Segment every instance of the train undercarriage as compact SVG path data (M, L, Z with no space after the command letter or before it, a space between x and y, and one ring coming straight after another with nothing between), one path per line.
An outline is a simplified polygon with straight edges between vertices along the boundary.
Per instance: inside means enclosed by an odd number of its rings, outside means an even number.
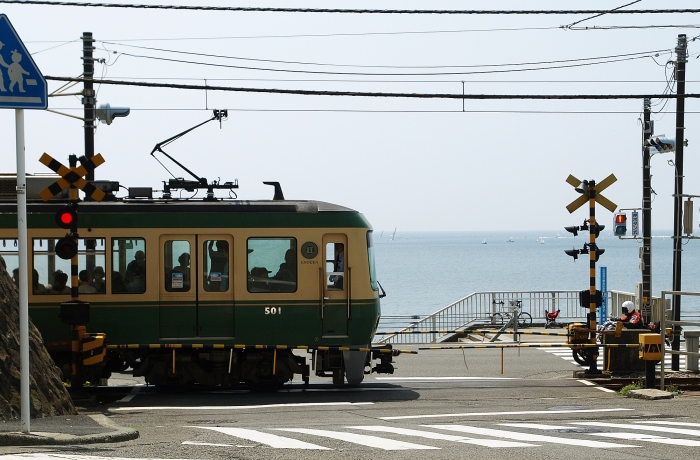
M287 349L214 349L205 350L172 348L157 350L112 350L108 352L104 375L132 368L134 377L143 377L147 383L163 388L185 387L195 385L230 387L242 387L259 390L271 390L278 389L298 375L307 386L312 372L319 377L330 377L334 385L359 385L363 380L365 375L371 372L384 373L393 373L392 354L373 351L307 350L310 360L309 364L306 356L300 356ZM372 360L379 360L372 368Z

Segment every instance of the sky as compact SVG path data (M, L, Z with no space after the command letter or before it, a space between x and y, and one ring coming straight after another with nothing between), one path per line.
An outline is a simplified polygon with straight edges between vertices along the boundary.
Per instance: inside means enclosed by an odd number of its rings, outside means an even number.
M475 231L562 230L564 226L581 225L588 216L587 205L570 214L565 207L579 196L565 178L600 181L613 173L618 180L602 193L623 210L642 207L642 99L594 100L488 100L431 98L301 95L133 87L97 84L97 103L130 108L130 115L96 127L95 148L107 161L96 170L96 179L119 181L123 187L150 186L157 190L172 176L192 178L162 155L149 153L158 143L211 118L213 109L228 110L227 120L207 123L163 149L199 177L225 182L239 180L238 199L272 199L272 189L262 181L280 181L286 199L321 200L360 210L378 231ZM82 71L82 32L92 32L95 42L95 77L111 80L229 87L385 93L518 95L645 94L659 95L676 90L672 63L679 33L689 36L686 93L700 93L700 40L700 14L553 15L365 14L208 11L5 4L0 0L0 12L6 14L44 76L79 77ZM356 9L512 10L613 9L631 1L588 0L568 1L449 0L357 1L115 1L111 4L286 7ZM83 112L78 84L49 99L49 111L25 110L26 167L27 173L50 173L38 160L44 152L67 164L69 154L84 154ZM673 228L674 153L651 157L654 232ZM700 164L693 135L700 130L697 99L687 99L685 117L684 194L700 194ZM15 110L0 110L2 172L15 173ZM654 134L675 137L676 100L652 99ZM700 8L693 0L642 0L624 9ZM598 205L597 221L612 228L613 213ZM695 233L699 235L700 199L696 199ZM48 80L50 95L65 83ZM9 48L0 51L9 63Z

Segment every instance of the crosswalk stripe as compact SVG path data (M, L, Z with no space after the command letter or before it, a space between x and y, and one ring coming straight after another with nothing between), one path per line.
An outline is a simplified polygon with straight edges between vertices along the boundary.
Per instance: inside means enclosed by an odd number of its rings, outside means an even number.
M563 444L574 446L588 447L593 448L617 448L638 447L629 445L574 438L564 438L511 431L507 431L461 425L422 425L426 427L482 435L503 438L513 439L518 441Z
M615 428L620 428L626 431L640 430L660 432L700 436L700 430L695 429L674 428L666 426L660 426L661 424L648 425L638 424L633 424L634 422L622 424L599 422L571 422L578 425L593 426Z
M207 429L243 439L245 439L275 448L294 449L329 450L333 449L301 441L290 438L279 436L250 429L229 427L195 427L195 428Z
M451 441L477 445L494 448L507 447L534 447L537 445L519 442L470 438L462 436L451 435L447 434L402 428L390 426L351 426L347 428L364 430L376 432L383 432L411 436L420 437L430 439Z
M696 447L700 446L700 441L694 440L671 438L648 434L638 433L632 433L625 431L626 432L610 433L589 433L594 436L605 437L613 437L618 439L622 438L633 441L644 441L662 444L675 445L679 445L689 447Z
M594 436L612 438L619 440L623 439L630 441L644 441L663 444L676 445L681 445L691 447L696 447L700 446L700 441L696 440L676 439L654 435L641 433L635 433L628 430L623 432L603 433L585 433L583 434ZM571 426L552 425L529 423L507 423L499 425L513 427L518 427L543 430L571 430Z
M633 423L649 424L653 424L670 425L674 426L693 427L699 427L700 429L700 423L679 422L665 421L636 421Z
M411 450L415 449L428 450L438 450L441 448L417 444L366 435L325 430L296 428L275 428L275 430L286 431L325 437L381 449L384 450Z

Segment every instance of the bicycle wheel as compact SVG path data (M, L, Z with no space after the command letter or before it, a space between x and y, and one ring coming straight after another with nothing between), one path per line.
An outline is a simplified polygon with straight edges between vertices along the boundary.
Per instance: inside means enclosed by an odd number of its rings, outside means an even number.
M491 324L493 325L502 326L504 323L504 319L501 313L494 313L491 317Z
M532 318L530 314L526 312L523 312L519 314L518 321L518 326L521 328L526 328L532 325Z

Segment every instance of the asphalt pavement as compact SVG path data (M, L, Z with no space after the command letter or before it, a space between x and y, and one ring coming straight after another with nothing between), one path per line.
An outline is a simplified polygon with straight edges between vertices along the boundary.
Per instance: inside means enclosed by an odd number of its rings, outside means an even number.
M0 422L0 446L68 445L77 444L108 443L122 442L139 438L139 432L133 429L117 426L105 414L90 414L82 413L77 415L47 417L30 420L28 432L22 432L20 420ZM523 330L524 334L519 336L521 343L566 343L566 337L557 334L565 334L566 329L547 329L535 327ZM139 382L116 378L109 381L111 385L135 384ZM510 335L505 333L499 336L498 342L511 342L515 339L511 331ZM482 340L488 342L494 333L486 333ZM472 340L480 335L472 333Z

